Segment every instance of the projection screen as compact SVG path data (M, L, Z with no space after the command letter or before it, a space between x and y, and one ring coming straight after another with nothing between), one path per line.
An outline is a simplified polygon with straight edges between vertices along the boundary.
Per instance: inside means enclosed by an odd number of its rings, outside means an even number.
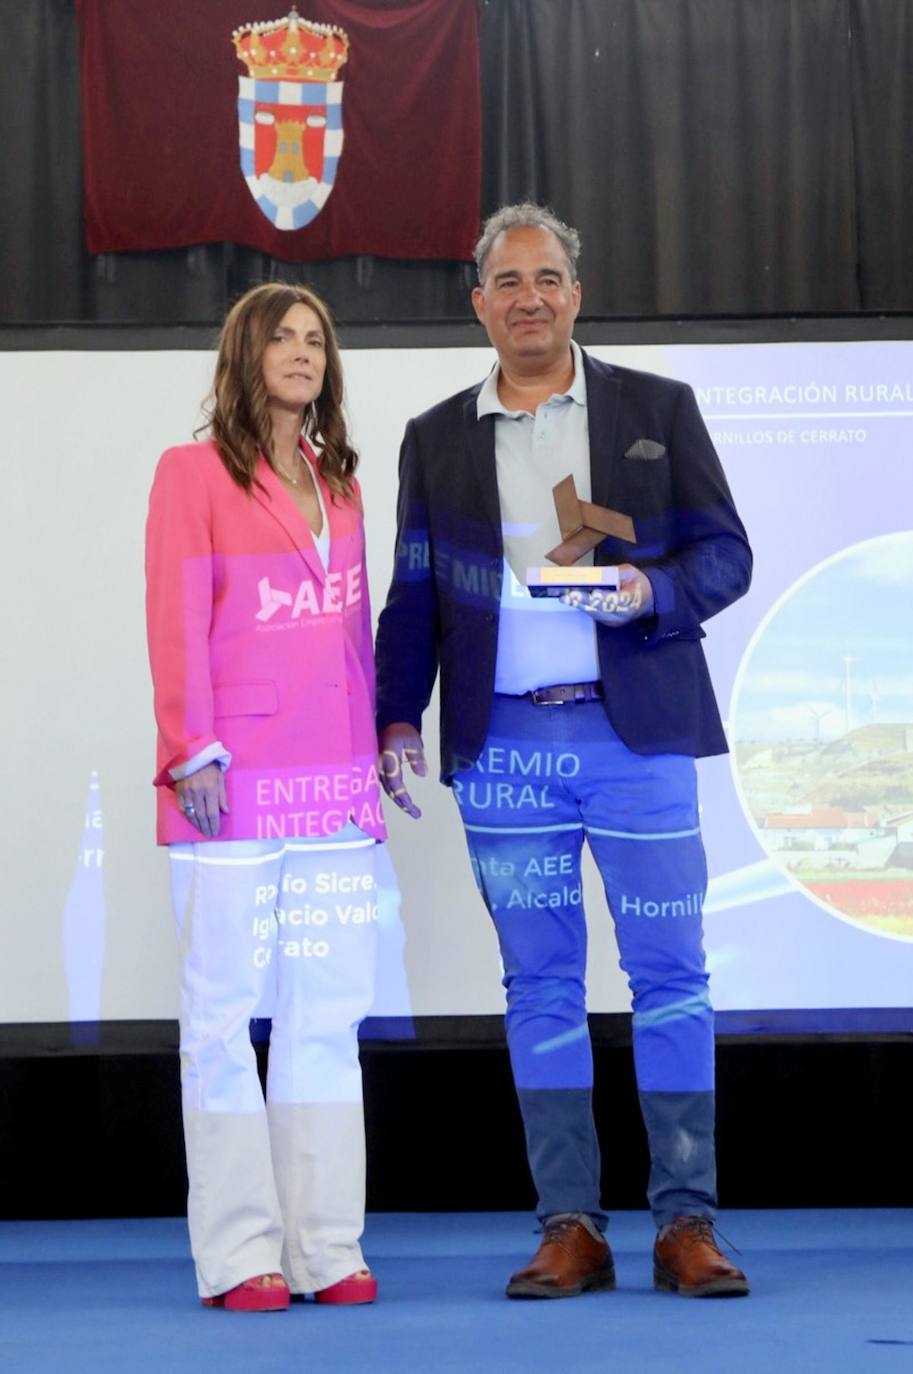
M783 1009L828 1014L831 1029L864 1008L904 1013L913 1003L913 478L913 343L832 343L592 346L607 361L682 378L693 384L755 549L755 579L748 597L708 624L705 644L732 752L700 764L703 823L711 876L704 912L714 1003L722 1015ZM11 727L2 800L4 957L0 963L0 1022L21 1023L172 1020L177 1014L177 971L166 858L153 842L153 725L143 618L143 530L149 485L160 452L191 437L211 376L210 351L5 352L0 357L6 416L1 556L7 597L3 707ZM475 891L453 798L432 776L413 789L424 815L417 823L387 807L391 853L403 899L398 911L391 879L380 904L381 971L375 1017L483 1016L503 1010L498 953L488 918ZM487 347L348 349L344 355L348 411L362 460L372 604L377 616L392 567L398 444L407 418L485 375L494 358ZM625 1012L628 994L595 870L587 865L585 884L590 933L589 1005L592 1012ZM435 703L423 728L433 773L437 764Z

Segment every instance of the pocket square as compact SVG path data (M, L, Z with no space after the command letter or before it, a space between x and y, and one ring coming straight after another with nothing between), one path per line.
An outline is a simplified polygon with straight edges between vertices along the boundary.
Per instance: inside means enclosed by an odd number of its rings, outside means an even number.
M639 460L655 460L666 456L666 449L664 445L649 439L641 438L631 445L624 454L624 458Z

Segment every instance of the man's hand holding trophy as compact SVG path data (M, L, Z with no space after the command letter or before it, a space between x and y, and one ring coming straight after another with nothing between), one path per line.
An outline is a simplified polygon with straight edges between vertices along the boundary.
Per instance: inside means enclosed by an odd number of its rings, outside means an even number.
M553 492L562 542L545 555L553 566L527 568L527 584L532 596L557 596L564 604L586 612L603 625L620 626L653 613L653 591L648 576L630 564L603 566L573 566L608 535L635 544L636 538L632 519L628 516L579 498L573 476L569 475L554 487Z

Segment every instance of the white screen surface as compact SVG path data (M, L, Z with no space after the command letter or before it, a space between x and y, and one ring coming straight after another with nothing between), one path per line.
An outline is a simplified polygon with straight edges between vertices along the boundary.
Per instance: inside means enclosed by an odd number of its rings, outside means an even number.
M755 583L748 597L708 626L707 650L734 755L701 764L704 827L712 880L705 911L715 1006L730 1009L908 1006L913 979L913 869L907 862L913 816L913 688L909 607L913 481L908 457L913 429L913 346L904 343L593 348L599 357L693 382L757 554ZM8 1022L174 1018L177 1011L177 971L165 855L153 842L154 731L144 636L142 546L148 488L161 450L189 439L211 378L211 353L66 353L3 354L0 367L7 419L2 538L7 630L2 692L10 728L2 802L4 898L0 1020ZM474 886L453 799L432 777L413 789L425 815L417 824L388 808L392 854L402 890L406 973L376 1010L394 1016L500 1013L500 970L494 936ZM381 607L392 567L398 446L407 418L483 376L493 360L488 349L352 350L344 355L349 413L362 464L373 607ZM589 1006L592 1011L626 1011L629 997L592 867L585 882L590 930ZM437 710L432 706L423 729L433 775L437 769Z

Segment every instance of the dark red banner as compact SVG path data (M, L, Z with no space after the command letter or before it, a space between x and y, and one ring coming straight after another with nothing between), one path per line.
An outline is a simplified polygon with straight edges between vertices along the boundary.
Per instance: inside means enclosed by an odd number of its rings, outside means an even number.
M82 99L86 239L89 252L156 250L207 242L242 243L283 259L301 261L369 253L396 258L469 260L479 227L480 123L478 0L301 0L301 8L282 15L277 0L78 0Z

